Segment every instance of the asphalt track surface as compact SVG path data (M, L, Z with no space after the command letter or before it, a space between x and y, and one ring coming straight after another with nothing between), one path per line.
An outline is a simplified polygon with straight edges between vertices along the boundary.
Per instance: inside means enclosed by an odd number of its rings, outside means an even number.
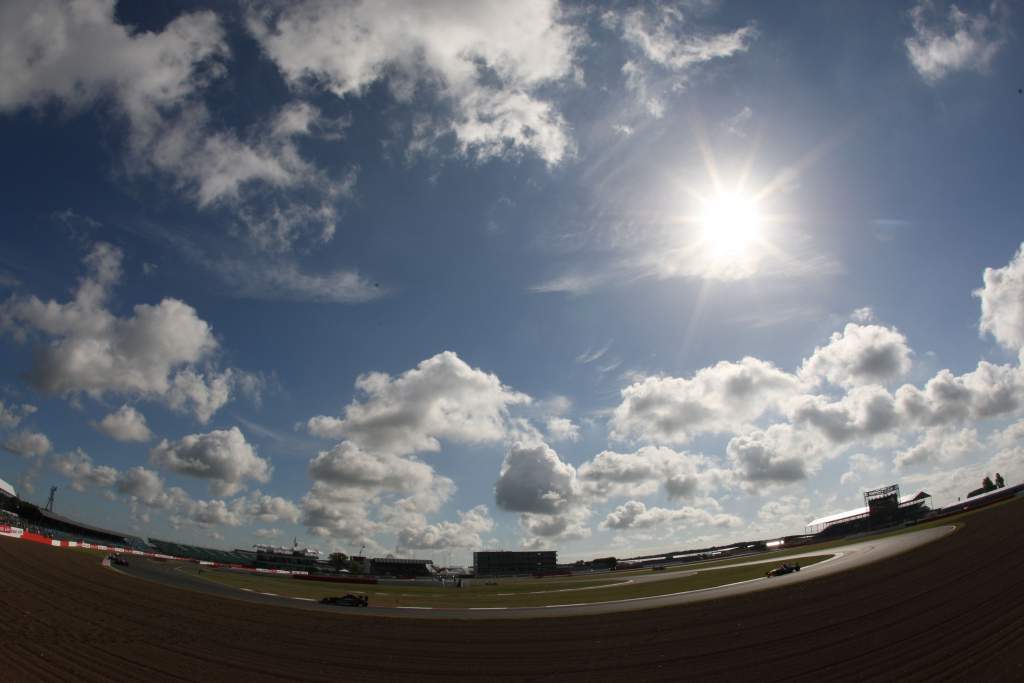
M250 603L123 576L100 566L93 555L0 538L0 679L5 681L96 680L302 680L505 681L852 680L1024 680L1024 498L968 516L964 528L912 551L836 573L800 572L801 581L774 584L772 589L685 604L605 614L540 619L462 620L398 619Z
M398 618L482 620L551 618L601 614L664 607L746 594L756 591L774 589L851 569L913 550L955 531L953 526L932 528L882 539L857 542L824 551L814 551L790 556L777 562L797 560L802 557L836 554L831 559L803 568L800 572L778 577L756 579L712 588L648 597L596 602L577 603L572 592L553 593L550 599L558 604L542 607L480 607L476 608L370 607L355 610L358 616L377 616ZM193 590L210 595L264 605L271 605L309 610L335 612L354 609L321 605L310 599L281 596L266 592L245 591L178 571L180 565L132 558L130 567L115 567L117 572L181 589ZM634 583L655 583L694 574L695 570L645 574L628 578ZM368 587L323 584L324 595L363 591ZM766 558L755 558L711 568L707 571L767 562ZM292 579L281 578L273 581L287 582ZM604 574L611 580L617 577L613 574ZM604 586L585 590L599 590Z

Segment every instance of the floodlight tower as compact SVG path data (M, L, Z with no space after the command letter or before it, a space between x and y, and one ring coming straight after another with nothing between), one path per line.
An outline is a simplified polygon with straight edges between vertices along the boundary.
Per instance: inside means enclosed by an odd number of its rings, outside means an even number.
M51 486L47 502L45 508L49 512L53 512L54 499L55 493L59 487L56 486Z

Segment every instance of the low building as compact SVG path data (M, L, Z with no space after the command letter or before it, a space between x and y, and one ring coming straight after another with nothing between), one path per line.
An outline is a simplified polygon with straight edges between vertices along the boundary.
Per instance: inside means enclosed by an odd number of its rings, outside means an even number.
M17 496L14 487L4 480L0 478L0 497L16 498Z
M320 561L320 552L316 549L292 547L293 548L265 545L254 545L255 556L251 564L257 568L293 571L317 571Z
M476 576L523 575L553 572L557 571L557 551L482 551L474 552L474 572Z
M433 576L432 561L428 560L395 558L372 558L370 562L370 573L375 576L380 577L406 579Z

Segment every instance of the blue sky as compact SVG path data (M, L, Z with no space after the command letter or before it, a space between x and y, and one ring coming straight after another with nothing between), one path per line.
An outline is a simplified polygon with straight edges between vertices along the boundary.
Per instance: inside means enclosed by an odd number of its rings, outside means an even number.
M0 142L4 151L0 296L0 475L34 501L58 485L58 511L104 526L223 547L299 539L322 548L422 556L464 564L474 548L554 547L569 559L799 532L809 519L857 505L864 488L896 482L948 504L998 470L1013 484L1023 475L1024 258L1020 254L1022 107L1020 12L1009 3L561 3L158 3L95 2L12 2L0 9Z

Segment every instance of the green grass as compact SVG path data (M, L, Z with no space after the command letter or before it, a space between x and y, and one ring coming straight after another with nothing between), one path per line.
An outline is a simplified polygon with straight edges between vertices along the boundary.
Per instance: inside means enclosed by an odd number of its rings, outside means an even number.
M203 569L202 578L234 587L289 596L318 599L324 596L356 592L369 594L371 606L392 607L522 607L585 603L648 597L707 588L763 577L767 570L777 566L777 562L771 561L724 569L712 569L685 576L667 576L664 580L636 583L620 581L521 581L517 587L507 584L494 586L478 585L460 589L429 586L404 586L337 584L284 579ZM801 566L808 566L832 557L829 553L800 559ZM597 584L594 589L551 592L564 588L582 588ZM197 575L198 567L185 566L181 570Z

